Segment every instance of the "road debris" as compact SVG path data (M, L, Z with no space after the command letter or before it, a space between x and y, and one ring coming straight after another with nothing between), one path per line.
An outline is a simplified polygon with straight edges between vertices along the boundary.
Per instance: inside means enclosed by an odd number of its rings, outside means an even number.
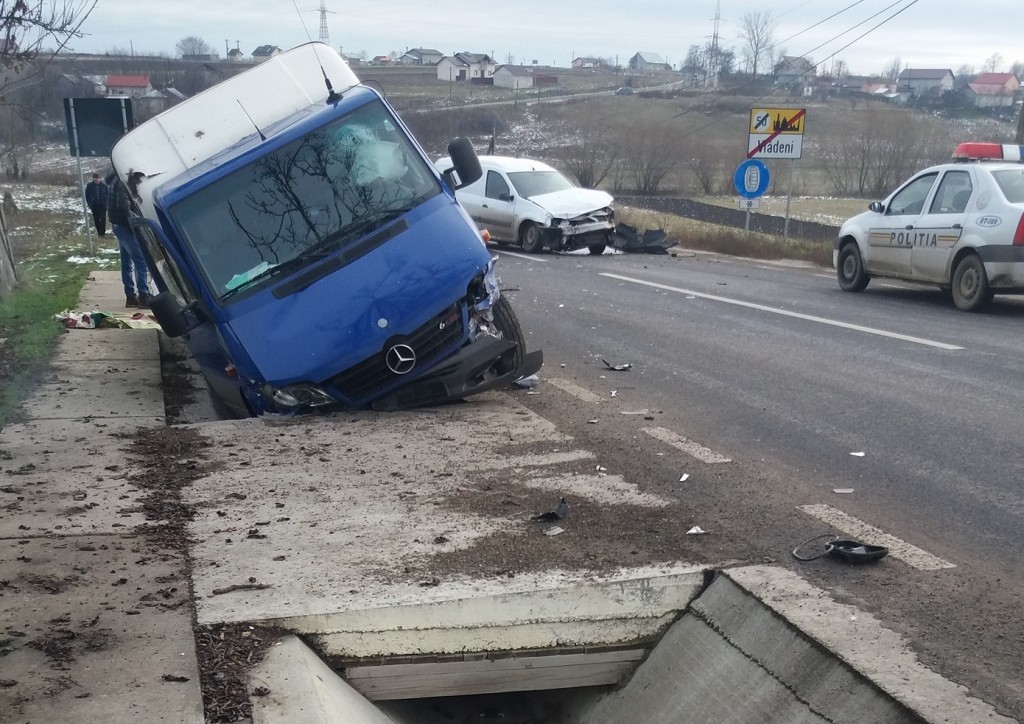
M695 525L687 531L686 535L704 535L708 533L699 526Z
M601 360L605 365L608 369L616 371L627 371L632 369L633 365L632 363L613 364L602 358Z
M685 473L680 477L679 482L684 482L688 480L689 478L689 473Z
M805 562L817 559L831 554L847 562L854 563L860 563L875 562L887 556L890 551L886 547L867 544L853 540L840 540L837 534L830 533L816 536L800 544L792 550L793 557L800 561ZM812 555L804 555L800 550L819 540L826 540L824 551Z
M833 488L833 492L837 494L850 494L854 492L854 488Z
M532 516L529 520L537 522L550 522L560 520L566 517L569 511L569 505L564 496L553 511L543 513Z
M554 536L563 533L564 529L559 526L555 526L548 528L543 531L545 536Z
M513 384L519 388L528 389L536 387L539 383L539 377L535 374L518 379Z
M851 452L850 454L851 456L860 457L865 457L866 453L862 451L857 451L859 452Z
M185 683L191 680L189 677L179 675L171 674L164 674L161 678L165 681L179 683Z
M271 588L272 584L249 582L250 583L234 584L221 588L216 588L211 591L211 596L221 595L240 590L259 590Z

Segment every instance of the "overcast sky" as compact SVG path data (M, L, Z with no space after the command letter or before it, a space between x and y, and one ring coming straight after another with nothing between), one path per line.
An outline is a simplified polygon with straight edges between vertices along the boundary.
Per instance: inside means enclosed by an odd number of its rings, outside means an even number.
M379 0L375 3L326 0L330 44L346 53L366 52L370 56L419 47L436 49L446 54L464 50L489 53L499 62L532 63L567 66L574 56L604 56L623 64L637 51L654 52L678 67L690 45L707 43L714 31L715 0L513 0L504 2L464 0ZM843 60L852 74L878 74L897 57L909 68L956 68L968 64L978 71L995 52L1003 57L999 71L1008 71L1014 61L1024 61L1024 44L1020 41L1021 0L983 0L979 4L954 0L796 0L780 5L749 0L721 0L719 31L722 46L731 48L742 58L744 15L771 12L776 42L790 55L806 55L827 71L833 58ZM86 36L71 43L74 51L102 53L117 50L175 55L175 43L187 36L201 37L223 58L226 40L248 56L257 45L270 44L286 49L319 36L319 0L168 0L159 3L136 0L100 0L82 28ZM873 27L902 8L907 9L873 31Z

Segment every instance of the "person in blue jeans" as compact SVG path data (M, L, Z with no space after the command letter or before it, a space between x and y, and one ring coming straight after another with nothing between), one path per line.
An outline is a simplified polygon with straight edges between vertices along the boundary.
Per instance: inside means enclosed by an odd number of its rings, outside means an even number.
M113 233L119 242L122 281L126 298L126 307L148 308L150 296L148 265L140 245L132 231L129 220L131 215L131 202L128 189L118 176L114 175L108 180L111 186L108 213Z

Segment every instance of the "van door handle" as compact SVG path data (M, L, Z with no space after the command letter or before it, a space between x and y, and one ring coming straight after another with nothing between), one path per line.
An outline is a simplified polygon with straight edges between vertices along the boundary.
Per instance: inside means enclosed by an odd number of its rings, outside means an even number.
M483 205L482 203L482 208L489 208L487 204L485 202Z
M915 227L912 224L904 226L905 230L911 230Z
M961 224L957 223L956 223L952 225L953 230L954 229L961 229L963 228Z

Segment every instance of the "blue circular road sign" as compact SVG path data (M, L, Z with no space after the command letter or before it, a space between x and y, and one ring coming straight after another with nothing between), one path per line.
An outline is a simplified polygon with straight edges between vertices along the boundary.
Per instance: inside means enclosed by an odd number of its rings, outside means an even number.
M739 164L734 175L734 185L737 191L743 198L752 199L760 197L768 187L770 180L769 168L761 161L757 159L748 159Z

